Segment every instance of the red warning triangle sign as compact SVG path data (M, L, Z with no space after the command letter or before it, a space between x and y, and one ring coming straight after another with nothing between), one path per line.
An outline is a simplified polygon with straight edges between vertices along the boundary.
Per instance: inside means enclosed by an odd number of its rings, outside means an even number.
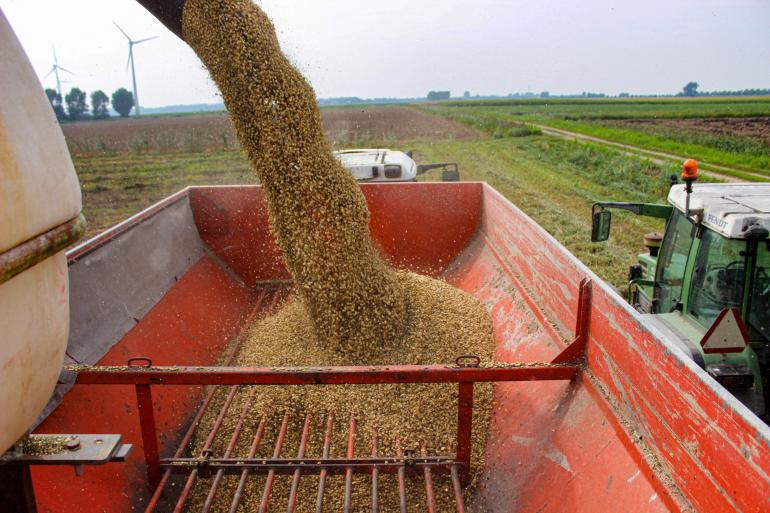
M738 308L725 308L718 315L702 339L700 343L705 353L723 353L742 352L748 344L749 337L747 329L741 318Z

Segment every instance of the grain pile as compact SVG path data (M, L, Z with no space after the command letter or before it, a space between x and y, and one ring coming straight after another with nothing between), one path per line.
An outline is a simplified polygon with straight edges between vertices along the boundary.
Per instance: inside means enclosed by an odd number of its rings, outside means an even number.
M67 444L71 439L70 437L45 435L29 434L22 439L19 445L24 454L39 456L57 454L63 452L67 449Z
M187 0L181 25L185 39L202 59L221 92L237 133L266 192L271 225L295 282L295 296L276 314L257 323L236 360L238 364L271 366L430 363L451 363L459 353L476 353L489 363L493 357L491 321L483 306L471 296L437 280L388 268L371 244L368 229L369 214L362 192L352 177L331 155L312 88L281 52L271 21L248 0ZM348 414L355 413L359 419L357 453L369 454L371 427L376 424L381 436L381 454L394 454L393 441L399 436L403 447L414 449L423 441L435 453L455 431L456 385L390 385L386 386L264 387L253 396L248 386L239 391L214 449L221 455L237 420L243 401L250 399L249 420L234 454L245 456L262 411L292 411L295 437L288 440L282 456L295 455L305 411L315 415L308 456L320 455L326 414L334 409L338 421L332 455L343 456ZM488 422L491 386L477 386L474 446L476 460L480 457ZM315 511L314 478L305 477L297 511ZM334 478L328 484L326 512L341 510L341 478ZM227 511L237 479L226 478L214 511ZM252 478L246 494L247 512L255 509L262 488L263 478ZM269 456L281 418L272 418L259 455ZM355 506L369 509L369 484L357 477ZM285 508L287 481L278 480L270 510ZM392 511L398 502L394 487L382 485L382 511ZM204 500L207 481L195 495L195 502ZM214 413L204 421L203 434L213 421ZM437 478L437 489L448 488L448 482ZM194 453L203 445L199 438ZM452 493L440 493L447 500Z

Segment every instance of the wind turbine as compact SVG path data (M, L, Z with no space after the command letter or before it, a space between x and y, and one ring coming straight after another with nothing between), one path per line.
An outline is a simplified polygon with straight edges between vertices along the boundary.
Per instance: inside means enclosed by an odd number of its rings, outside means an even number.
M50 71L46 74L44 78L46 78L53 73L56 80L57 92L60 97L62 96L61 85L62 81L59 75L59 70L68 73L73 74L72 72L58 65L58 60L56 55L55 48L53 50L54 63Z
M140 109L137 89L136 82L134 61L133 52L133 46L156 38L159 36L154 36L138 40L132 40L122 28L117 23L113 21L113 23L128 40L129 48L128 59L126 68L127 70L130 64L131 70L133 90L135 115L136 116L140 116Z

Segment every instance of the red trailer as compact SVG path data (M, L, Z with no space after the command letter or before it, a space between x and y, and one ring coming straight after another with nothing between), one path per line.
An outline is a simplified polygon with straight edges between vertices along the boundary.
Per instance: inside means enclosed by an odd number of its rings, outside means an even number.
M494 323L497 359L510 366L482 367L472 355L459 355L455 365L327 368L297 369L217 367L255 317L269 314L290 291L290 278L269 229L264 193L259 186L189 187L70 251L71 323L66 372L35 433L115 433L135 448L125 461L86 467L80 476L62 466L32 466L38 510L45 512L185 511L190 488L202 479L215 495L222 474L299 480L302 474L343 475L371 473L374 511L380 474L395 473L400 486L425 486L426 505L402 505L402 510L433 509L433 472L450 473L458 511L586 512L615 511L770 512L770 429L673 345L644 323L627 303L532 220L483 182L361 185L371 210L371 237L391 264L443 278L487 304ZM347 452L309 461L271 446L272 457L232 459L229 454L190 454L187 448L217 386L233 389L240 384L331 386L337 383L391 383L396 382L457 382L459 399L456 442L450 454L411 452L379 456L363 436ZM472 496L463 497L459 487L469 463L474 382L496 381L489 441L482 479ZM356 419L337 419L336 429L348 429L352 441ZM317 497L295 497L285 497L290 512L294 501L317 501Z

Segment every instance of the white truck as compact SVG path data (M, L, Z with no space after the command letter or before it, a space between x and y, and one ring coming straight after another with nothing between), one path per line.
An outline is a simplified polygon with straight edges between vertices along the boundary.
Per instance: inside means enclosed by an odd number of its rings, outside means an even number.
M442 169L442 181L459 181L459 171L456 163L439 163L418 165L414 160L411 152L404 152L387 149L349 149L335 151L334 154L344 167L349 170L358 181L375 182L399 182L416 181L416 177L432 169Z

